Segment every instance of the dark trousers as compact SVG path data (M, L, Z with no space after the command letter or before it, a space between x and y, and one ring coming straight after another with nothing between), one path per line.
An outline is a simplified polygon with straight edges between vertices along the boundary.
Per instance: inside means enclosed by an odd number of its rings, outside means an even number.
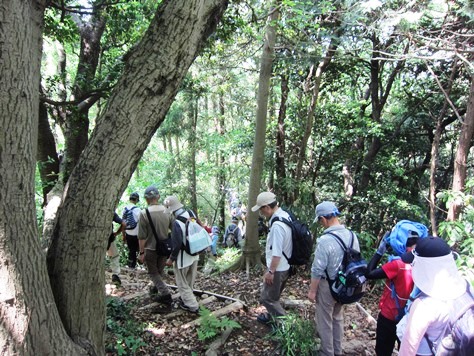
M129 251L128 256L128 267L133 268L135 268L137 263L137 255L139 250L139 246L138 237L136 236L126 234L126 238L127 246Z
M384 317L380 312L377 319L376 336L376 343L375 350L377 356L391 356L396 342L399 347L399 341L396 335L396 326L398 322L389 319Z

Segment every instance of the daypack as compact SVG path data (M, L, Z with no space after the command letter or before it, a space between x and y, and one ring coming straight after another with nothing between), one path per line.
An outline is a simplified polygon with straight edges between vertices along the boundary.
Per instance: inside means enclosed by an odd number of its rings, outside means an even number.
M211 244L211 240L206 230L200 225L196 222L196 218L193 212L188 211L190 218L186 218L182 216L178 216L176 219L184 223L185 225L185 238L181 248L187 253L192 256L198 255L201 252L207 249Z
M237 246L237 237L235 236L235 232L238 227L237 225L234 225L234 229L232 230L231 231L229 227L227 230L227 233L225 239L225 244L228 248L229 247Z
M470 356L474 355L474 297L470 292L468 283L466 280L467 286L466 293L454 300L451 310L448 323L443 333L439 343L435 345L427 338L434 355L439 356Z
M346 246L341 238L334 233L329 232L325 233L335 237L338 243L344 252L342 263L334 280L331 280L326 269L326 277L329 283L331 293L334 299L341 304L349 304L359 301L365 293L367 288L367 280L365 276L367 269L367 263L362 257L361 253L353 248L354 238L355 238L354 234L351 230L351 239L349 247Z
M290 227L292 232L292 252L290 257L286 256L283 252L283 255L287 260L290 265L306 265L309 261L312 252L313 246L313 237L307 225L296 218L292 213L287 211L290 216L290 220L279 216L272 218L270 222L270 226L272 226L275 220L284 223Z
M131 209L125 208L125 209L122 219L126 221L126 230L130 230L134 229L137 225L138 222L136 221L134 217L133 211L135 208L139 208L137 206L133 206Z

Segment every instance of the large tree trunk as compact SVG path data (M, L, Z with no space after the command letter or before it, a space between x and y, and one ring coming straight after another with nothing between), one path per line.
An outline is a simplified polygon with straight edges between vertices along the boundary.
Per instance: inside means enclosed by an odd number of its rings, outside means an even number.
M255 265L259 263L260 259L260 251L257 222L258 212L252 212L251 207L255 205L257 196L261 189L261 181L263 169L268 104L269 92L274 56L274 49L276 38L276 32L274 22L278 20L279 16L279 12L278 8L272 8L268 20L264 44L261 58L259 78L259 84L257 98L256 127L253 152L249 186L248 207L246 238L242 262L248 265Z
M42 22L44 7L44 1L26 1L6 0L0 6L0 16L2 27L0 34L0 122L2 129L0 136L0 224L0 348L2 355L78 355L81 349L71 342L61 323L49 283L44 256L39 244L35 210L35 187L34 183L38 126L40 71Z
M79 31L81 35L81 43L78 66L72 92L72 100L84 100L92 89L99 61L101 50L100 41L105 29L106 21L103 15L104 10L102 6L98 7L96 3L93 8L92 15L87 23L78 23ZM91 104L86 105L79 105L68 112L68 116L63 127L63 131L65 139L65 158L63 175L63 182L66 183L71 173L88 141L89 121L89 116L88 114Z
M452 188L453 192L463 192L464 190L467 172L467 159L469 154L469 150L471 146L472 139L474 135L474 77L471 77L471 82L469 98L467 104L467 111L463 122L462 123L461 129L454 165L454 170ZM462 206L462 202L456 200L450 205L447 219L453 221L458 219Z
M0 70L0 96L2 133L0 137L0 183L3 188L0 193L0 267L1 289L0 308L1 318L0 349L3 353L19 355L74 355L86 350L88 354L104 355L105 321L104 288L104 256L114 208L148 143L161 123L188 69L209 35L213 32L227 5L226 0L176 0L163 2L143 39L127 57L124 73L110 99L106 110L97 122L96 127L67 184L47 258L48 274L37 236L34 191L40 72L42 5L39 1L7 1L0 6L2 28L0 42L1 63ZM124 137L134 137L130 144L124 143Z

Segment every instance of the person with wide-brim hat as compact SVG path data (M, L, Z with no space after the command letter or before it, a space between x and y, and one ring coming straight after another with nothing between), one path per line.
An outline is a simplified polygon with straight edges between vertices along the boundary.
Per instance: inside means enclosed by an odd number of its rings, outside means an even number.
M456 307L453 301L466 293L469 286L458 270L455 261L454 255L447 243L442 238L430 236L419 241L414 250L402 255L402 261L412 264L412 275L416 287L421 290L421 296L414 301L410 308L406 326L401 342L399 355L420 355L424 354L419 348L421 342L426 339L435 344L440 341L449 319L451 310Z

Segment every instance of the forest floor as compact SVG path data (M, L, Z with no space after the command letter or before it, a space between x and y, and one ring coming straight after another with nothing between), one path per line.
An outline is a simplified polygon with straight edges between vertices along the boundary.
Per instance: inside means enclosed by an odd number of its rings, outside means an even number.
M271 328L256 321L256 316L265 310L258 302L262 278L260 272L251 271L247 276L245 271L234 273L228 272L217 275L209 275L199 272L195 285L196 290L211 292L202 294L198 298L199 303L205 303L205 307L215 313L225 312L230 309L235 311L225 314L228 318L239 323L241 327L233 330L221 346L216 348L214 352L209 351L212 341L199 341L197 333L199 315L179 309L175 306L164 314L149 292L149 280L145 270L141 267L135 270L124 268L121 275L122 285L118 287L108 284L106 288L107 294L131 306L131 314L135 321L145 326L145 331L141 337L145 344L136 351L137 355L283 355L278 343L271 338ZM343 347L345 355L375 355L375 323L370 316L376 318L378 311L377 304L380 289L376 288L356 304L347 305L345 309L345 335ZM307 300L307 292L310 281L308 272L300 270L290 278L282 295L286 308L309 320L314 321L315 306ZM106 339L109 346L118 340L109 326ZM129 352L119 353L116 347L107 350L107 355L132 354ZM164 283L175 286L173 275L167 275ZM174 289L174 300L178 297ZM106 277L110 282L110 273ZM217 294L217 298L213 298L212 294Z

